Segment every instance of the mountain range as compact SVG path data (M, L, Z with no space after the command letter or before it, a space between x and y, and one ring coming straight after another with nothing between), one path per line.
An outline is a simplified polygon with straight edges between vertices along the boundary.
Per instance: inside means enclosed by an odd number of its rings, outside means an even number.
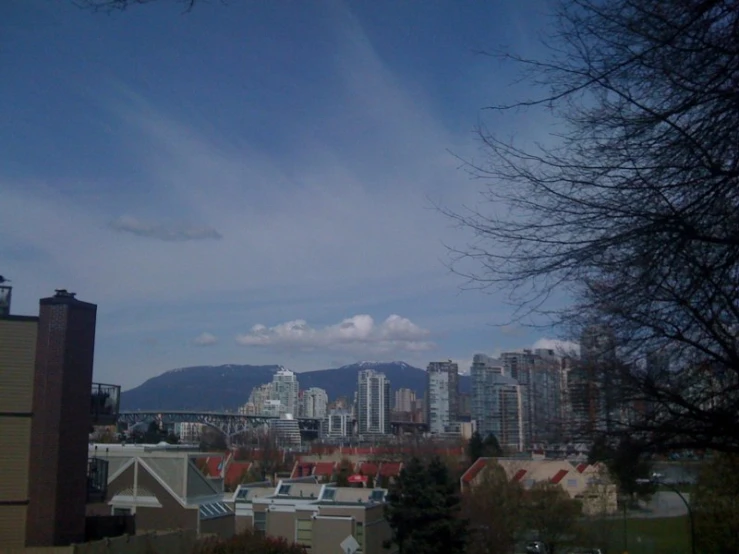
M227 364L219 366L197 366L170 370L146 381L138 387L122 392L120 410L182 410L205 411L231 411L246 403L253 388L271 381L275 372L282 368L278 365L266 365L260 366ZM426 380L426 371L403 362L360 362L337 368L296 373L301 390L316 386L326 390L330 401L342 396L352 399L356 390L359 370L374 369L385 374L390 381L392 391L402 388L408 388L416 392L417 397L425 396ZM469 376L459 375L460 392L470 392Z

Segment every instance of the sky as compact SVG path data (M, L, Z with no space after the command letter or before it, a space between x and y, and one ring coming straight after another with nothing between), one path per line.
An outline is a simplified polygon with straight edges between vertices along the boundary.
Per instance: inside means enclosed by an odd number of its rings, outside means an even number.
M512 307L501 292L464 290L465 280L450 271L448 246L462 246L472 238L435 208L479 207L485 183L469 176L460 160L483 161L485 152L474 130L482 122L497 133L532 140L548 132L542 121L524 113L494 115L485 106L519 100L531 92L516 82L516 69L480 52L501 48L532 55L547 22L545 0L512 2L282 1L201 1L187 14L175 0L159 0L121 12L99 13L79 9L72 0L8 0L0 6L0 272L13 283L13 314L37 314L39 300L61 287L98 306L94 379L130 388L168 369L195 365L280 364L299 372L334 367L362 360L403 360L423 368L431 360L454 359L466 370L474 353L550 345L552 336L511 322Z

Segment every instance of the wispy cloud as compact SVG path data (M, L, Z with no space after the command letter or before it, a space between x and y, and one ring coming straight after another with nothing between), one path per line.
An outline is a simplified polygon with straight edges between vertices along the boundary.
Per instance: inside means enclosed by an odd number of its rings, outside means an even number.
M406 318L396 315L391 315L381 323L377 324L371 316L364 314L345 319L339 323L319 328L312 327L304 320L293 320L271 327L259 324L254 326L249 333L237 337L237 342L245 346L268 347L309 350L317 348L329 350L344 350L348 349L367 352L415 352L433 349L435 345L429 340L430 331L422 328Z
M206 226L199 226L187 223L154 223L144 222L132 216L122 216L110 223L110 227L114 230L131 234L142 237L166 241L180 242L184 241L205 240L217 240L223 237L216 229Z
M207 332L203 332L192 340L192 344L196 346L210 346L214 345L218 343L218 338L214 335Z
M534 343L533 348L536 349L549 349L554 350L556 354L561 355L572 354L579 355L580 348L579 344L575 342L559 340L560 339L540 338Z

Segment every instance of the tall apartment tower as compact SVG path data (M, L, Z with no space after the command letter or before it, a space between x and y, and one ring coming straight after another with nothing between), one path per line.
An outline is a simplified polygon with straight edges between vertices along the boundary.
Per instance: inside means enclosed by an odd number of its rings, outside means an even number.
M328 399L328 394L324 389L317 387L311 387L302 392L300 399L300 416L308 418L325 419L327 415Z
M30 475L26 535L27 546L53 546L85 541L85 509L87 494L88 433L91 426L91 396L97 305L76 300L73 294L60 289L55 296L40 300L35 364L29 471Z
M429 426L429 431L436 434L445 432L450 423L458 421L459 415L458 365L450 360L445 362L430 362L427 368L426 409L426 420Z
M515 379L521 387L524 436L524 442L528 447L538 443L547 443L559 440L562 427L561 414L562 387L561 360L552 349L537 349L505 352L500 355L505 368L505 374Z
M482 354L475 354L471 370L472 391L471 400L471 417L475 422L479 433L484 437L491 434L495 436L502 448L510 452L520 452L523 448L524 442L521 387L516 380L506 375L503 362Z
M294 372L281 367L281 369L277 371L273 377L272 386L272 395L271 399L280 401L281 405L284 406L285 412L297 417L298 411L299 385Z
M416 394L412 389L406 388L402 388L395 391L394 396L394 403L393 410L397 412L411 412L416 401Z
M390 434L390 403L391 397L390 382L383 373L369 369L360 371L358 375L358 384L356 408L358 427L357 434Z

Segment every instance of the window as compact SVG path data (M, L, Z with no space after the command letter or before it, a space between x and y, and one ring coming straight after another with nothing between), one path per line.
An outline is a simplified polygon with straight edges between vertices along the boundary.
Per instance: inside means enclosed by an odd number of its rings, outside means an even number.
M573 488L577 486L577 479L568 479L567 482L567 486L571 488Z
M249 489L247 488L240 488L237 493L235 497L237 501L246 501L247 497L248 497Z
M253 526L255 531L259 531L264 532L266 531L266 524L267 512L261 512L255 511L253 515Z
M312 546L312 519L306 520L296 520L296 542L309 548Z
M281 495L288 495L292 486L286 484L282 484L278 490L278 494Z
M325 500L335 500L336 489L332 488L325 488L323 494L322 499Z
M354 535L356 539L359 544L359 548L356 552L362 552L364 547L364 526L363 522L356 522L355 527L355 531Z
M131 509L129 508L113 508L113 515L116 516L126 516L131 515Z
M370 495L370 500L376 502L380 502L384 501L385 495L385 491L383 490L373 490Z

